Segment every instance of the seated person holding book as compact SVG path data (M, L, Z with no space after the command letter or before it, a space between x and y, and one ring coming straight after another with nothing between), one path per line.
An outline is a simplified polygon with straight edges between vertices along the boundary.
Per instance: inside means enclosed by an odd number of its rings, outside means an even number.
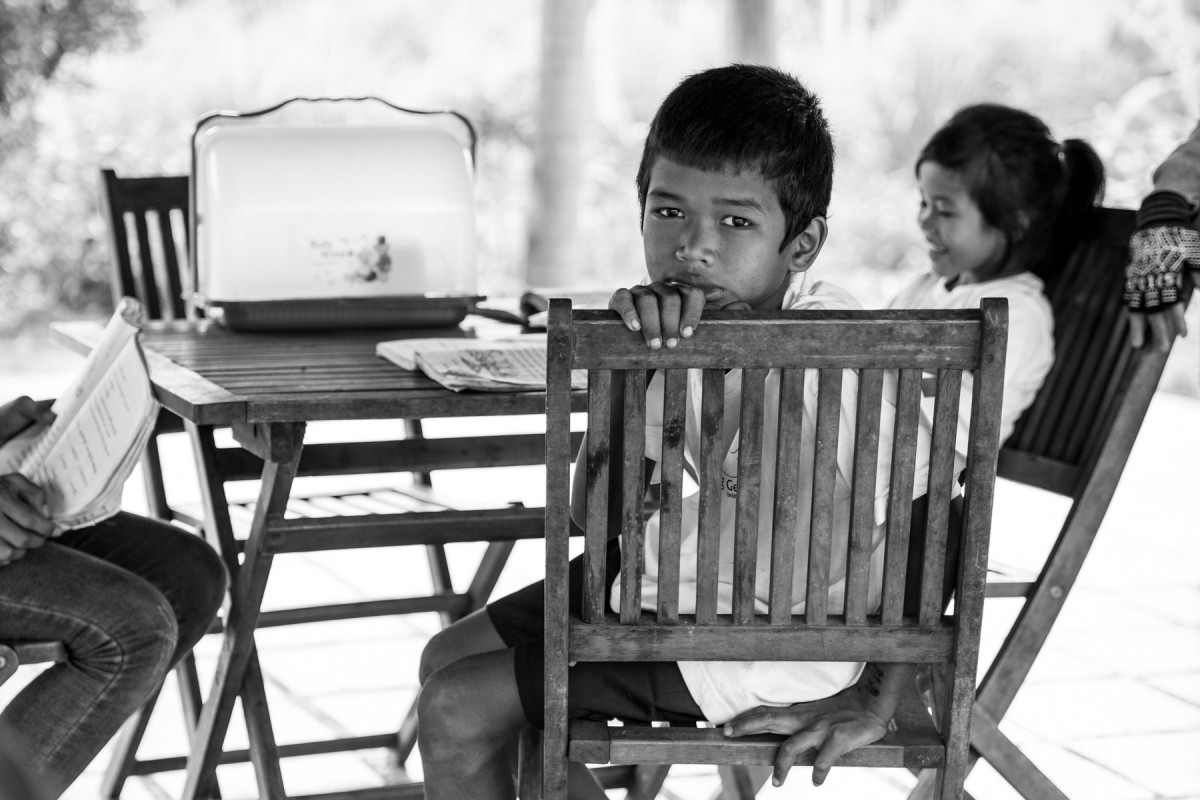
M29 754L29 766L41 777L52 796L58 796L74 781L123 723L156 689L167 673L203 635L223 601L227 577L221 560L201 538L172 526L124 512L87 527L64 531L48 517L45 490L15 471L0 477L0 641L53 640L64 643L68 659L42 672L7 705L0 718L19 747ZM52 421L49 404L21 397L0 406L0 446L30 427Z

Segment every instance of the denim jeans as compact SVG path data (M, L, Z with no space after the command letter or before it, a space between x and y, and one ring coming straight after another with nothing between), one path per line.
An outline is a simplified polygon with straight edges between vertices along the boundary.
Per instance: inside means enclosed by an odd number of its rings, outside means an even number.
M151 695L173 665L201 638L223 601L227 577L219 557L200 537L172 526L123 512L90 528L68 532L0 569L0 642L45 639L63 641L68 659L45 670L14 698L0 716L0 724L12 731L55 796L67 788L133 712Z

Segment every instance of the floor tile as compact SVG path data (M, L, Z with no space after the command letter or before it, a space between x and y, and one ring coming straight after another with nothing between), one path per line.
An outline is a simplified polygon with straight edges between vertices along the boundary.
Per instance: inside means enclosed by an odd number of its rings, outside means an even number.
M1194 730L1138 736L1107 737L1069 744L1071 748L1098 763L1102 763L1132 780L1151 789L1160 796L1169 798L1200 797L1200 734L1200 730Z
M1200 710L1134 680L1126 678L1106 678L1063 683L1024 685L1004 719L1005 724L1022 727L1050 741L1116 735L1200 730Z

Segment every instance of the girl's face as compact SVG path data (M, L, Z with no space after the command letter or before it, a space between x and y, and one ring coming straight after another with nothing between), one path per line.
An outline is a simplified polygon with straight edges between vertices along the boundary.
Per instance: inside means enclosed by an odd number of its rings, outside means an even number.
M960 283L974 283L997 277L1006 254L1006 239L1002 232L985 221L979 208L969 196L958 173L931 161L925 161L917 168L921 199L918 223L930 247L929 252L934 272L947 279L957 277Z

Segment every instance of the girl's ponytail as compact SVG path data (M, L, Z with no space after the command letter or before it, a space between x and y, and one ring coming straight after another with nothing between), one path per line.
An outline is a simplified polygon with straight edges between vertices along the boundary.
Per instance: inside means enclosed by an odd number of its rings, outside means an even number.
M1105 171L1102 161L1091 145L1081 139L1066 139L1061 146L1061 157L1063 165L1063 178L1053 217L1048 244L1044 253L1038 260L1032 271L1042 279L1049 292L1063 262L1083 234L1095 208L1102 202L1105 189Z

